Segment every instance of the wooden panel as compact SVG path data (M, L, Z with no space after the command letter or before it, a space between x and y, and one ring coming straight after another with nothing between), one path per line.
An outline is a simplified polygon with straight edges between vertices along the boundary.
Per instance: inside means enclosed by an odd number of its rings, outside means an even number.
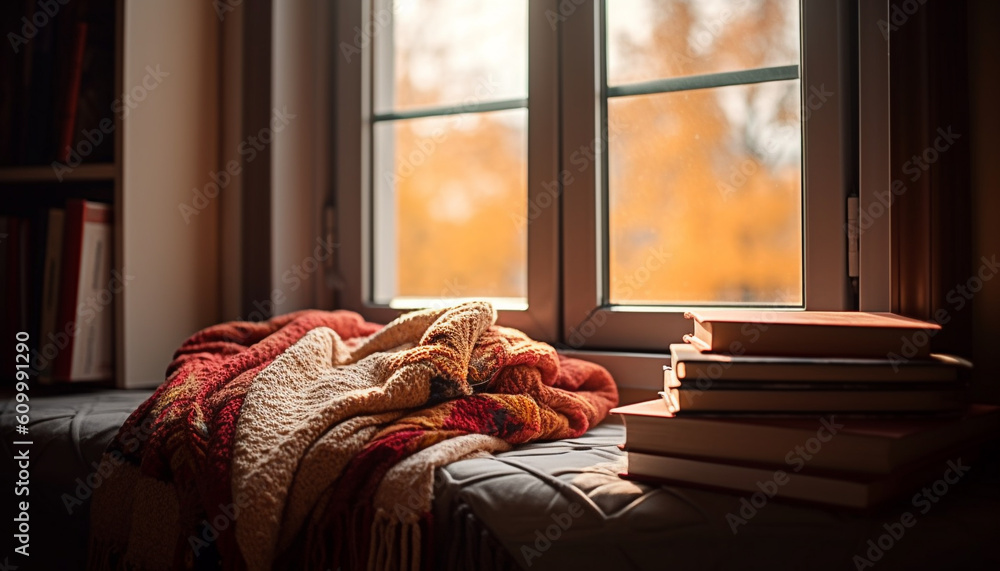
M116 202L119 210L117 236L120 252L116 263L128 283L118 300L117 357L118 386L126 387L151 386L160 383L175 348L193 332L218 320L218 279L217 196L212 197L211 174L218 172L218 17L210 2L149 2L128 0L124 1L122 87L125 97L121 113L121 178ZM195 213L182 210L182 205L192 207ZM197 200L194 188L205 195Z
M943 321L944 330L934 338L933 349L940 352L955 352L968 356L972 313L967 304L957 305L951 298L954 288L972 278L970 229L968 83L966 44L952 39L964 36L966 31L965 2L924 4L902 24L890 30L890 144L891 176L905 182L905 191L898 194L892 210L894 273L893 310L910 317Z
M259 130L266 127L270 118L272 105L271 91L272 79L272 2L259 0L245 3L243 17L242 106L242 129L241 140L253 145L253 154L242 155L241 224L241 261L242 283L241 305L244 318L267 318L273 312L262 303L270 299L271 290L272 244L271 158L273 145L249 142L252 136L257 141Z
M972 218L974 234L972 269L985 268L983 278L991 276L973 301L973 360L976 366L972 397L979 401L1000 403L1000 361L996 357L996 342L1000 337L1000 277L995 275L995 268L988 268L983 258L992 262L1000 256L1000 224L996 223L1000 209L1000 171L996 167L996 161L1000 154L1000 108L996 103L1000 98L1000 63L996 56L1000 51L1000 36L995 32L1000 26L1000 4L994 0L974 0L969 3L968 21L969 25L968 44L970 51L970 74L972 97L970 143L972 150L971 184L973 189Z
M272 145L271 202L272 248L270 297L274 305L274 314L315 307L315 283L324 277L325 264L333 249L322 234L320 220L323 210L316 207L321 191L317 166L331 161L326 143L329 102L319 98L318 85L325 69L319 65L325 50L322 43L329 35L328 20L316 16L324 11L317 0L302 2L277 2L274 7L274 58L271 122L275 137Z
M890 175L889 114L889 43L878 23L889 19L888 2L882 1L860 2L858 34L859 49L858 68L858 83L859 99L858 116L860 226L859 273L859 310L864 311L890 311L892 307L891 294L891 218L889 212L892 200L891 188L893 179Z
M243 94L243 20L244 4L239 4L226 14L221 24L220 35L220 165L227 165L232 161L240 162L239 146L243 135L242 124ZM219 201L220 279L220 314L223 321L239 319L242 315L242 290L241 225L243 172L239 171L233 177L225 191L221 192Z

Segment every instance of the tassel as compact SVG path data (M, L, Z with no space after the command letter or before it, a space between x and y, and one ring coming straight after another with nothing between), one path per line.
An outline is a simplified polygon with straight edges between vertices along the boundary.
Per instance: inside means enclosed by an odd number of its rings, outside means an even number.
M411 524L412 534L412 540L411 545L412 549L411 568L412 571L419 571L420 563L422 555L421 542L421 524L419 522Z
M411 534L407 524L403 524L402 534L400 534L399 549L399 561L400 559L399 569L404 570L409 567L409 554L408 543Z

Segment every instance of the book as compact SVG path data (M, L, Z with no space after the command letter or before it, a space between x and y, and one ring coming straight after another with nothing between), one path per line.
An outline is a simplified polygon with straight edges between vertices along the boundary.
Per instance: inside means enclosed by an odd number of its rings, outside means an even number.
M705 391L721 392L728 391L798 391L804 394L817 391L832 391L870 393L878 391L951 390L965 389L966 383L957 380L945 381L869 381L849 379L815 381L811 379L761 380L737 380L726 378L703 377L680 379L676 377L676 371L668 366L664 366L663 392L670 392L671 388L695 393Z
M38 372L39 380L46 381L51 379L52 367L51 354L55 352L57 317L59 304L63 248L63 240L66 210L59 208L49 209L47 234L45 246L44 273L42 285L41 316L37 345L38 351L42 352L40 361L45 363L45 367Z
M32 96L32 85L35 68L33 61L35 42L29 41L19 48L20 65L17 71L20 76L20 82L18 96L14 113L16 131L12 134L13 138L12 149L15 155L15 163L20 164L27 164L31 162L30 150L31 126L31 116L30 111ZM30 0L25 0L23 16L29 21L34 15L36 7Z
M957 380L961 370L971 368L971 363L958 357L933 353L927 360L911 360L895 363L887 359L855 358L822 358L731 355L701 352L689 343L670 344L671 368L681 383L707 379L712 380L766 381L855 382L947 382Z
M761 495L765 501L771 498L786 501L797 501L859 509L868 509L905 494L911 493L950 471L963 475L975 455L975 451L963 449L949 451L908 468L886 475L856 474L807 468L800 471L772 466L718 461L686 457L657 455L628 451L628 472L621 475L626 478L723 490L745 494Z
M0 323L4 324L8 323L7 310L8 290L8 277L10 274L10 269L8 259L8 247L11 239L10 232L11 218L7 216L0 216Z
M0 68L3 79L0 83L0 131L3 135L0 139L0 165L9 165L15 163L14 147L18 141L17 136L17 130L19 123L16 114L18 98L18 83L15 79L19 66L23 44L16 40L6 49L0 50ZM5 30L19 30L16 24L21 16L20 5L16 2L7 2L0 4L0 20Z
M68 201L65 218L63 248L63 268L56 330L66 332L65 346L60 348L53 366L53 378L60 381L104 380L110 378L112 373L112 293L108 289L111 278L111 257L112 239L111 210L108 205L76 199Z
M70 55L69 79L67 89L63 96L63 105L57 150L57 159L64 164L70 160L76 122L78 104L88 29L85 21L75 22L73 33L72 49Z
M29 247L30 227L30 222L27 218L11 217L8 219L5 243L6 249L6 286L5 297L2 301L6 306L5 325L8 330L4 333L12 340L19 331L28 331L28 270L30 255Z
M84 4L77 22L86 26L86 41L83 50L82 66L75 104L75 114L72 144L73 149L87 148L89 152L85 160L89 162L113 161L114 134L107 131L107 123L112 117L109 113L116 96L114 92L115 31L114 27L115 13L115 2L108 0L91 0Z
M823 357L865 357L903 361L910 359L926 359L930 356L929 339L940 329L939 325L888 313L797 311L722 310L687 311L684 316L694 321L694 334L684 336L684 340L703 352L726 353L741 355Z
M30 100L27 108L20 111L29 117L28 147L26 151L26 162L30 164L47 164L53 159L52 134L54 119L51 109L55 98L54 69L56 62L56 27L51 19L43 26L39 26L34 37L29 40L33 45L33 52L31 64L33 68L30 89Z
M18 332L25 330L26 310L24 268L25 260L26 220L15 216L6 217L3 241L0 246L4 251L4 272L0 278L4 282L3 291L4 296L0 301L3 308L1 327L4 338L13 340ZM3 350L5 364L13 369L14 363L13 343Z
M671 388L660 393L674 414L779 414L852 413L888 413L903 412L940 413L958 411L964 407L966 394L964 385L950 388L918 389L903 390L897 389L844 390L839 388L823 389L796 389L767 387L763 389L717 389L703 390L681 387Z
M962 416L954 419L932 418L858 418L833 415L802 418L778 418L686 417L673 415L661 399L616 408L611 412L621 416L626 426L626 450L644 453L722 459L740 462L761 463L794 468L805 463L814 468L877 474L887 474L935 453L967 442L1000 434L1000 406L974 405Z

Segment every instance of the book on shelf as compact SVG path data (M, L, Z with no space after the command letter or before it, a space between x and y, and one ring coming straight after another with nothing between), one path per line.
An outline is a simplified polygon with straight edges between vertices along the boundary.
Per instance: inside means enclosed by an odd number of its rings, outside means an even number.
M4 274L3 278L6 283L3 302L6 306L5 316L6 337L13 340L18 332L28 330L29 286L28 276L31 258L29 246L31 226L29 219L21 217L8 217L3 246L6 250Z
M43 352L41 362L45 364L44 368L37 372L41 381L45 382L50 381L52 376L52 365L45 353L52 353L55 348L45 349L48 344L55 343L58 338L57 333L57 326L62 266L64 233L66 210L61 208L52 208L48 212L47 234L45 248L44 268L38 342L38 350Z
M644 481L691 486L747 494L764 494L766 500L772 498L858 509L868 509L918 489L922 486L941 478L949 471L963 475L975 457L975 449L959 448L924 460L917 465L884 475L862 474L814 469L808 466L798 472L794 468L687 457L658 455L628 451L628 471L623 477Z
M960 372L973 366L968 361L951 355L932 354L926 359L909 359L901 360L865 358L751 356L701 352L689 343L676 343L669 346L671 357L671 367L680 383L700 381L703 386L706 381L806 381L818 383L827 382L947 382L957 380Z
M93 130L104 120L113 120L114 79L115 75L116 8L114 0L60 0L58 11L46 14L37 2L6 2L0 10L0 25L10 32L11 48L0 56L0 129L5 135L0 141L0 165L48 165L54 161L79 160L89 162L105 162L113 158L113 136L105 130L98 139ZM77 157L71 153L86 138L89 150ZM22 35L26 21L33 31L31 35ZM37 25L39 15L45 17L45 25Z
M70 161L76 123L76 119L82 79L88 28L87 21L77 21L73 27L72 34L72 40L70 44L67 88L63 95L63 104L56 154L57 160L64 163Z
M0 263L2 267L0 279L3 296L0 300L0 326L5 339L14 340L17 333L26 330L26 315L27 311L25 270L27 258L26 253L26 245L28 229L28 220L15 216L4 216L0 222ZM3 349L6 364L13 370L14 364L13 342L11 346ZM10 360L6 360L9 354Z
M966 391L964 386L953 385L946 387L922 388L820 388L761 387L717 388L703 390L692 387L673 387L661 392L661 396L674 414L682 415L697 414L740 414L744 415L840 413L944 413L960 411L966 406Z
M111 103L116 96L114 92L115 32L114 28L115 10L114 3L107 0L89 0L85 15L79 22L86 26L86 37L80 74L80 85L77 91L72 143L73 149L85 149L84 141L94 147L85 159L91 162L113 162L113 133L108 131L109 127L113 128L114 110Z
M887 474L917 463L931 454L1000 433L1000 406L974 405L959 418L861 418L832 415L792 418L683 417L672 414L661 399L616 408L612 412L622 416L627 431L625 448L630 451L659 455L696 457L781 466L792 469L807 463L812 468L875 474ZM805 455L795 450L807 450Z
M64 346L60 347L53 364L53 379L61 381L104 380L112 377L112 312L111 301L113 294L110 290L112 237L111 209L108 205L83 200L73 199L68 202L65 217L63 247L63 266L55 335L64 341Z
M703 352L769 356L836 357L868 357L885 359L895 355L900 359L927 359L929 355L929 338L940 329L939 325L888 313L802 311L719 310L687 311L684 316L694 321L694 333L684 336L684 340Z
M0 216L0 323L4 329L4 334L6 334L6 324L9 322L7 300L9 299L8 290L8 277L11 271L8 264L8 248L10 241L10 234L11 218L7 216Z

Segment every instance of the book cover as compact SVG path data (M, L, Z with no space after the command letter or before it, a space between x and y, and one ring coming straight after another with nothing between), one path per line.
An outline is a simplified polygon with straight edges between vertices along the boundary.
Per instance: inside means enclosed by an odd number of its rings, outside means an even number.
M83 69L85 51L87 38L88 25L84 20L74 24L72 50L70 57L69 73L66 91L63 96L62 122L60 128L57 159L64 163L69 161L73 142Z
M62 266L64 230L66 211L60 208L54 208L48 211L48 224L45 248L44 269L42 288L40 331L36 346L41 355L40 361L46 365L43 369L37 372L41 380L50 380L52 372L52 360L56 351L56 328Z
M897 362L887 359L858 358L749 356L702 352L690 343L670 344L671 367L679 381L699 382L728 380L739 381L765 381L860 382L944 382L958 380L960 371L971 369L972 364L966 360L952 355L934 354L923 360L914 359Z
M694 321L694 333L683 338L701 351L742 355L825 357L864 357L905 361L911 359L928 359L930 352L930 338L941 329L939 325L887 313L794 311L720 310L687 311L684 316Z
M888 473L940 450L1000 434L1000 406L974 405L958 418L904 418L896 417L862 418L837 414L803 416L795 418L737 417L728 416L706 417L678 416L671 414L665 402L659 399L616 408L611 412L621 415L626 427L626 450L656 454L679 455L734 461L767 463L795 468L807 464L813 467L865 473Z
M727 491L743 494L756 494L782 501L803 502L857 509L868 509L914 491L938 478L949 469L961 476L978 455L977 448L964 446L943 451L887 474L877 475L852 473L808 467L799 471L787 467L753 463L709 460L691 457L659 455L628 451L628 472L622 476L630 479Z
M63 275L56 328L67 333L66 346L60 349L54 363L53 376L57 381L106 380L111 377L112 331L112 312L111 293L107 291L111 276L111 209L108 205L80 200L70 200L67 204L63 246Z
M831 413L872 413L919 412L923 413L956 411L966 407L966 392L964 387L900 390L874 390L858 391L850 390L794 389L738 390L730 389L708 390L687 389L679 386L660 393L673 408L672 412L679 415L711 413L716 414L729 413L740 414L799 413L808 414Z

